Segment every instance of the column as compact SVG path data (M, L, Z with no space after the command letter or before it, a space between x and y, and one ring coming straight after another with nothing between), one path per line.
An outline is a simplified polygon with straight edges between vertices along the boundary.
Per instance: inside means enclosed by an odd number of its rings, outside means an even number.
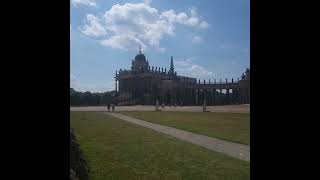
M231 89L226 89L226 104L230 104L229 90Z
M198 105L198 98L199 90L197 90L199 89L195 90L196 101L196 105Z
M220 89L219 99L219 103L220 105L223 104L223 98L222 89Z
M213 105L216 105L216 89L213 89Z

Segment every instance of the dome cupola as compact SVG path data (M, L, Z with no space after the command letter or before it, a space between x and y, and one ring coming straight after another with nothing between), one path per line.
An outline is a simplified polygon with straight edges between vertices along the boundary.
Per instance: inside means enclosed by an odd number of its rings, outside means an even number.
M146 61L146 56L145 58L144 54L141 53L141 50L140 53L135 56L135 61Z

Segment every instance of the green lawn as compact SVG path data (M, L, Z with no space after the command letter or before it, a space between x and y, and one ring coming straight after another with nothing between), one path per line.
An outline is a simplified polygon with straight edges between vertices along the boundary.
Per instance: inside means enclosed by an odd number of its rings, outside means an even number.
M89 112L71 112L71 126L74 130L81 148L84 153L91 171L90 176L91 179L122 179L126 180L143 179L147 180L162 179L191 179L189 180L200 179L235 180L250 179L250 164L246 162L200 147L148 129L116 119L105 114Z
M123 114L147 121L180 129L221 139L234 142L245 144L250 144L250 113L217 113L205 112L207 113L199 112L165 112L163 111L157 112L123 112Z

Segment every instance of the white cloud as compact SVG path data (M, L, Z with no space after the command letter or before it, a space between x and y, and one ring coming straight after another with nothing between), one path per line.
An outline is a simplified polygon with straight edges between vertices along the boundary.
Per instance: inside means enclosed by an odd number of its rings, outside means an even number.
M203 21L199 24L200 28L208 28L209 24L205 21Z
M205 68L200 65L199 65L195 63L189 58L190 59L182 60L178 60L174 61L175 67L177 72L183 73L184 74L188 76L190 76L198 78L206 78L209 76L213 75L213 73L209 71Z
M144 0L144 3L148 5L150 5L152 2L152 0Z
M174 10L170 9L169 11L162 12L161 14L161 18L164 19L168 20L171 23L178 23L186 25L193 26L197 23L197 19L195 18L190 17L190 18L186 15L187 14L183 12L178 14L175 13Z
M75 89L75 90L83 92L87 91L94 92L104 92L114 90L115 83L114 81L110 81L105 83L99 82L82 82L77 79L75 75L71 74L70 75L70 87Z
M87 20L85 25L81 29L82 33L88 36L100 36L104 38L101 42L102 45L108 46L116 49L127 50L131 48L136 49L138 43L139 44L145 47L152 46L161 51L165 49L160 47L160 41L167 35L171 36L174 35L175 25L180 24L191 27L199 28L203 28L203 24L208 24L204 21L200 20L195 10L195 9L190 10L191 16L183 12L179 13L175 13L174 10L165 11L160 13L156 8L150 7L150 1L146 1L143 3L126 3L122 5L117 4L112 6L109 10L105 12L103 16L98 17L93 15L87 15ZM104 36L108 34L109 36Z
M104 27L101 25L100 20L100 19L95 16L91 14L88 14L86 17L86 22L89 24L84 25L80 30L82 33L88 36L99 36L106 35L107 33Z
M79 5L94 6L96 6L96 4L95 0L73 0L71 1L73 5L73 6L77 7Z
M101 41L101 44L106 46L110 46L111 48L116 49L126 50L129 48L136 49L140 44L142 48L142 49L146 49L146 46L142 41L135 37L131 35L125 35L119 36L121 35L115 35L117 36L112 36L111 38Z
M194 8L190 10L191 16L189 16L185 13L183 12L178 14L174 12L175 11L171 9L168 11L162 12L160 16L163 19L165 19L172 23L177 23L182 24L187 26L191 26L204 28L208 27L203 24L205 24L207 25L208 23L204 21L201 21L198 16L196 12L196 8L195 10Z
M202 38L199 36L193 36L192 38L192 42L195 43L201 43L202 42Z

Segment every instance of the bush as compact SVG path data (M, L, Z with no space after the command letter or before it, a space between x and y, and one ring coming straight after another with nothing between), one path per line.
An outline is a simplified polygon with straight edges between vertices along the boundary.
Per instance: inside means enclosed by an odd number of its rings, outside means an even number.
M82 153L80 149L79 143L77 141L72 129L70 129L70 179L73 180L88 180L88 176L89 170L87 166L86 162Z

